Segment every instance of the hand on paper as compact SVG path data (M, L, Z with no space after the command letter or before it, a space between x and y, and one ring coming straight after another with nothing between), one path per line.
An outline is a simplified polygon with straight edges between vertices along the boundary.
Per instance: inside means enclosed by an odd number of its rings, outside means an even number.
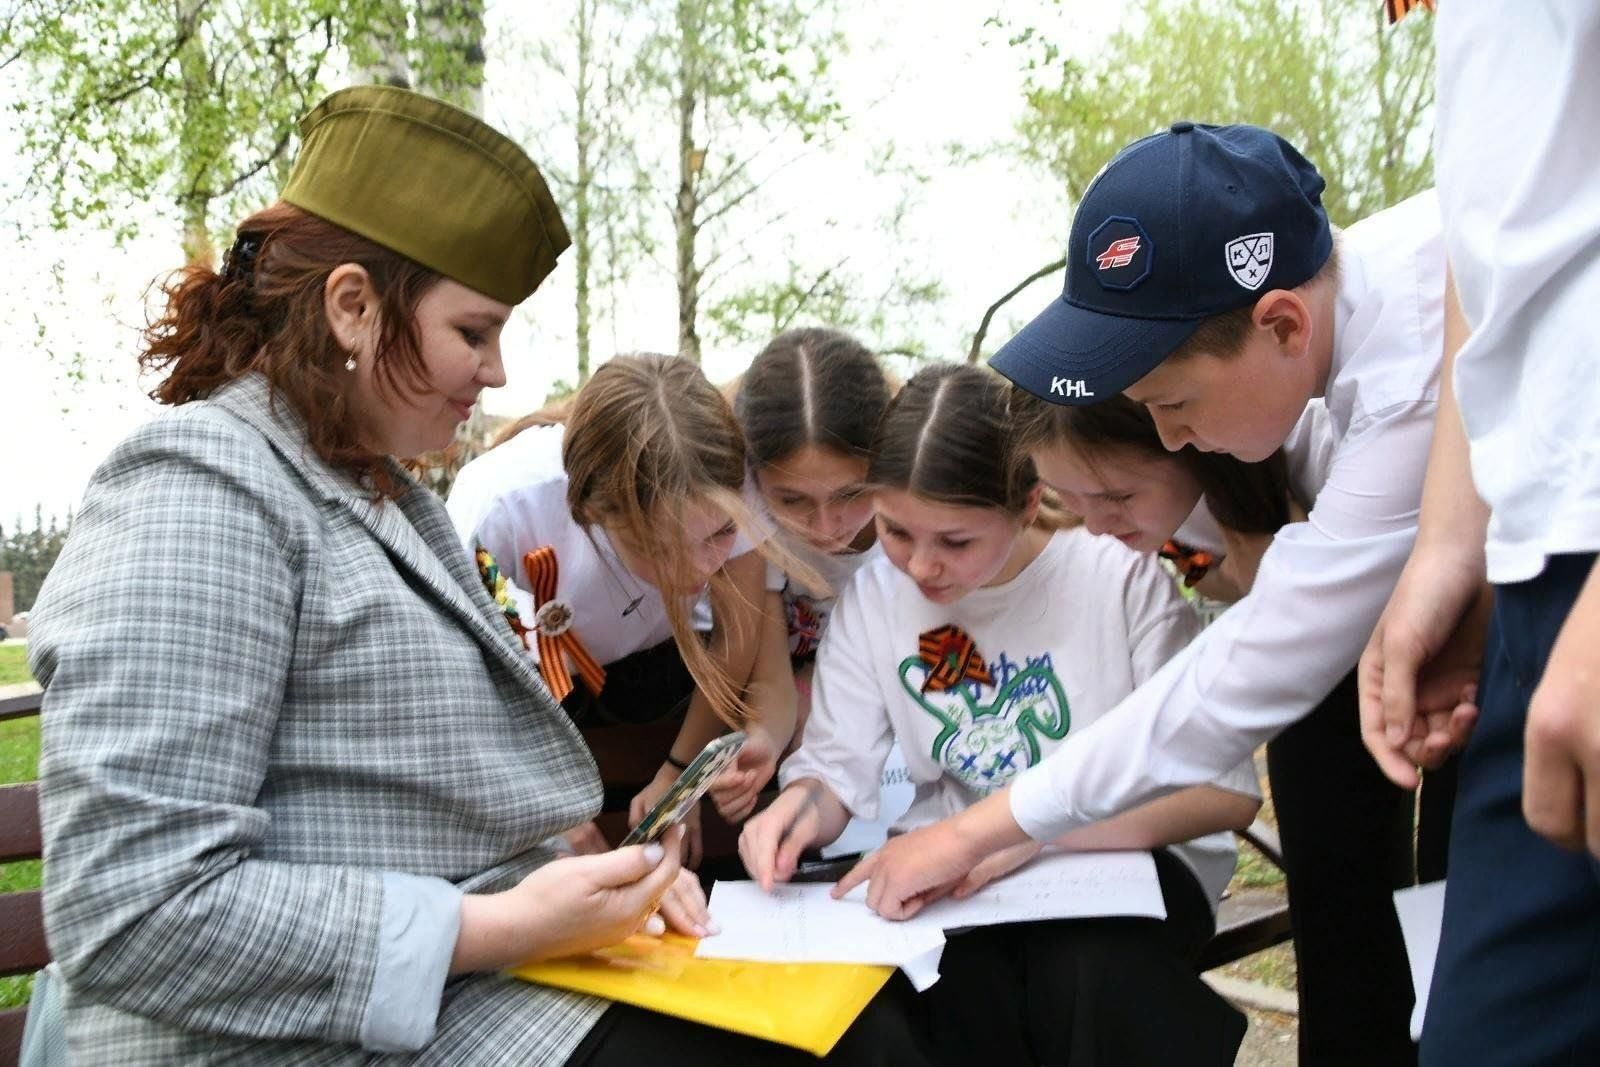
M1363 741L1384 773L1401 788L1416 788L1419 765L1432 769L1465 744L1477 717L1476 687L1493 596L1471 559L1419 545L1410 558L1359 663L1358 680Z
M1010 814L1009 789L1002 789L957 815L931 825L891 838L884 846L866 857L837 884L833 892L837 899L862 882L868 882L867 905L884 918L907 919L932 902L946 896L989 855L1029 840Z
M595 856L564 857L543 865L509 890L491 894L470 894L462 898L461 924L451 968L452 973L496 969L519 962L578 955L622 941L642 929L652 933L664 933L665 923L655 910L676 887L682 869L678 858L683 829L675 826L658 844L630 847ZM680 891L673 899L674 914L690 919L694 912Z
M631 800L629 810L629 827L637 825L677 779L679 771L669 764L664 764L653 780ZM696 804L680 822L684 829L681 857L684 865L693 868L698 866L702 854L701 835L700 804Z
M802 852L808 847L833 841L843 829L850 815L827 788L816 780L806 779L790 784L770 807L746 822L739 840L739 852L747 871L763 890L770 891L775 883L786 882L792 877Z
M718 775L708 791L719 813L729 823L736 824L747 818L753 809L761 791L772 778L777 765L777 748L763 729L753 725L747 731L747 739L732 764Z
M953 889L951 895L958 899L965 899L988 884L1009 874L1033 859L1040 853L1042 846L1039 842L1031 840L1008 847L985 858L964 877Z
M1525 730L1523 812L1531 828L1557 845L1574 850L1585 848L1600 858L1600 652L1594 643L1600 640L1600 568L1593 569L1560 631L1541 678L1530 701Z

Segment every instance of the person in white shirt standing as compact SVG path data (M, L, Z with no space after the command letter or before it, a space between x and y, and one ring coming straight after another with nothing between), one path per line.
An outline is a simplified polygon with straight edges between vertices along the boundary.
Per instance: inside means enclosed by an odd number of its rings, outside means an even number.
M1600 382L1595 317L1600 305L1600 181L1593 166L1600 126L1600 7L1566 0L1441 3L1436 25L1438 69L1436 164L1449 258L1459 302L1452 319L1453 391L1441 402L1417 545L1363 660L1363 718L1369 747L1392 779L1414 781L1418 739L1438 733L1441 715L1416 680L1482 667L1480 718L1463 758L1440 943L1422 1038L1423 1065L1600 1063L1600 611L1600 464ZM1494 585L1493 620L1486 645L1478 643L1469 610L1485 577Z
M1004 384L986 370L943 363L916 374L892 403L876 435L870 475L882 551L867 562L841 596L818 656L814 707L802 747L781 766L782 796L747 824L739 846L749 872L766 887L790 877L802 850L837 838L849 816L875 817L881 769L893 743L901 745L917 793L897 830L937 823L1003 786L1096 720L1193 637L1199 623L1155 560L1080 528L1059 529L1040 516L1041 488L1030 463L1013 461ZM1253 769L1245 764L1207 784L1056 841L1063 848L1152 850L1167 904L1168 920L1090 919L991 926L954 936L944 950L940 981L924 995L935 1045L946 1062L1070 1063L1078 1067L1232 1063L1244 1030L1243 1019L1197 978L1192 958L1214 930L1213 910L1234 868L1235 852L1227 830L1249 824L1260 804ZM1040 850L1031 842L972 872L969 888L1005 873Z
M1283 527L1264 554L1250 593L1106 717L1001 791L949 821L892 841L845 879L873 881L872 897L886 916L907 916L994 851L1031 839L1046 840L1179 787L1208 781L1313 709L1357 660L1412 547L1438 389L1445 265L1436 199L1425 193L1333 235L1320 200L1324 180L1294 147L1264 128L1181 123L1123 149L1087 191L1073 221L1065 293L997 353L993 365L1025 391L1056 403L1087 404L1121 393L1148 407L1167 446L1226 451L1248 462L1263 459L1284 443L1312 397L1325 398L1335 443L1329 471L1307 520Z

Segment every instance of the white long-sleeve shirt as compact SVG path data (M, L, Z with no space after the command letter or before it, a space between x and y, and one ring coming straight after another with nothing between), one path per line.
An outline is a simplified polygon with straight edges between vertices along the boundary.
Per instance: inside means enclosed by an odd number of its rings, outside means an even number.
M1470 444L1473 481L1491 510L1486 549L1489 579L1501 585L1538 576L1549 555L1600 550L1600 343L1594 320L1600 309L1600 187L1594 162L1600 141L1600 4L1567 0L1478 0L1441 5L1436 31L1439 78L1436 155L1442 210L1448 222L1449 256L1462 309L1473 331L1455 360L1455 391ZM1515 47L1495 47L1514 26ZM1508 96L1507 84L1525 85L1529 91Z
M818 654L813 700L802 745L780 768L782 785L810 777L823 782L852 814L870 820L878 815L881 775L892 745L898 743L916 796L894 827L908 831L953 815L1009 781L1105 714L1198 632L1198 621L1153 556L1138 556L1111 538L1095 537L1081 527L1055 533L1036 558L1007 583L973 591L951 605L932 604L882 553L871 553L839 599ZM967 678L949 689L932 685L922 643L929 634L954 626L972 639L989 675L986 681ZM1215 904L1233 871L1236 853L1229 833L1214 833L1174 847ZM1259 795L1252 765L1245 763L1215 777L1215 785L1250 796Z
M1251 592L1112 711L1016 780L1011 790L1011 814L1030 837L1045 840L1175 789L1210 781L1312 709L1355 664L1413 546L1437 396L1445 267L1437 198L1428 192L1364 220L1342 234L1332 365L1324 393L1335 447L1308 520L1284 527L1265 554Z

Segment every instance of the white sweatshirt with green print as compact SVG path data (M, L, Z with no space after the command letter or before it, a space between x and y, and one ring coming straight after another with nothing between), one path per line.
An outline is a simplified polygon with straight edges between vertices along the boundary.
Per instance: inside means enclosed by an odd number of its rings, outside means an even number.
M1056 532L1036 559L1008 583L975 591L952 605L933 605L882 553L873 553L838 600L817 657L812 704L801 747L781 768L782 784L810 777L823 781L856 817L876 818L881 771L893 742L899 741L916 789L915 801L894 828L911 830L956 813L1013 778L1093 723L1197 634L1199 622L1153 556L1140 556L1109 537L1096 537L1080 528ZM1232 874L1236 856L1230 833L1216 833L1175 847L1215 905ZM927 660L939 641L921 638L952 626L972 639L979 661L960 683L944 687ZM1259 796L1253 768L1246 762L1215 784L1236 792ZM959 637L944 642L945 653L960 649ZM1109 718L1100 729L1116 729Z

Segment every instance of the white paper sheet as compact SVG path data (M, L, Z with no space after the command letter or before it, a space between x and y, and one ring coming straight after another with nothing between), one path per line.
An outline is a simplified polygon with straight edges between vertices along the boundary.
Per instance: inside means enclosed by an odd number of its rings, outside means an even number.
M945 929L1047 919L1122 916L1165 918L1166 912L1153 857L1145 852L1072 853L1047 852L1021 869L981 889L970 898L959 901L947 898L928 906L917 918L937 922Z
M1049 853L964 901L944 900L931 905L909 921L896 922L880 918L865 906L865 885L842 900L832 900L830 884L780 885L767 895L754 881L719 882L714 885L709 908L722 933L701 940L695 954L702 957L787 962L841 962L874 963L901 967L919 990L934 983L945 930L1010 922L1114 915L1164 917L1165 910L1152 857L1147 853Z
M872 913L861 900L832 900L831 885L813 883L775 886L770 895L751 881L716 882L710 900L711 913L721 932L701 940L695 952L699 957L784 962L869 963L903 967L914 982L924 980L923 989L937 978L937 960L945 942L939 925L925 921L891 922Z
M1395 891L1395 906L1408 956L1415 995L1415 1005L1410 1022L1410 1035L1414 1041L1420 1039L1440 937L1446 882L1440 881Z

